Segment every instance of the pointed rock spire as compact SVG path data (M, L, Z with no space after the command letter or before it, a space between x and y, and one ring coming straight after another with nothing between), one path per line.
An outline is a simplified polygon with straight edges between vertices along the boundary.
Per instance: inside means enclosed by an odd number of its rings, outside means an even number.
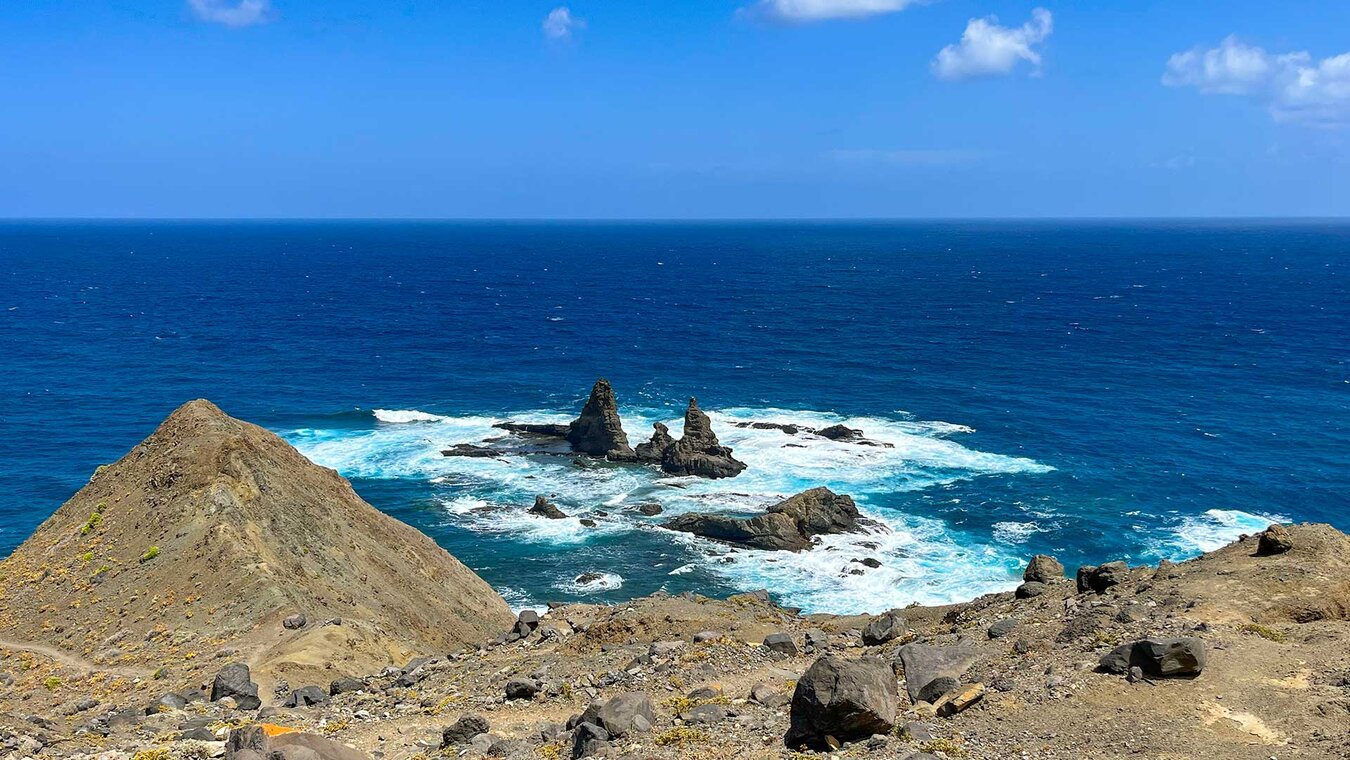
M675 443L675 439L670 435L668 427L662 423L658 422L653 425L654 431L650 441L637 445L635 452L639 461L653 463L658 463L662 460L664 452Z
M636 458L623 429L617 408L617 401L612 387L607 379L601 378L594 385L580 416L569 427L567 438L573 449L579 452L622 460L631 460Z
M721 445L711 426L710 418L699 408L696 398L691 398L685 414L683 435L680 440L667 447L663 454L661 464L663 470L671 474L692 475L710 478L734 477L746 469L746 465L732 457L732 450Z

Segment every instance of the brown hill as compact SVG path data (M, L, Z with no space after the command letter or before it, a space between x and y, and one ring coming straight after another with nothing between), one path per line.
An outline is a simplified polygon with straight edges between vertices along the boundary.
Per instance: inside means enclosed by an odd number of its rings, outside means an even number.
M116 463L103 467L0 567L0 644L41 646L99 664L149 672L167 665L178 677L219 665L198 661L227 645L252 664L264 688L277 677L301 678L322 671L365 672L412 655L439 652L488 638L510 626L514 616L493 588L424 535L364 503L339 474L313 464L275 434L230 417L205 399L180 407L149 437ZM299 613L307 619L299 628L283 626L283 618Z

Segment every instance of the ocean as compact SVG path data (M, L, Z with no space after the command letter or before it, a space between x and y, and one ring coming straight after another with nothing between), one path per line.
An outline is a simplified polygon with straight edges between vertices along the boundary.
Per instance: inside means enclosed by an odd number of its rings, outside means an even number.
M318 463L339 470L376 507L423 530L494 585L517 608L557 600L615 602L661 590L722 595L766 587L780 602L813 611L855 612L958 600L1015 586L1029 555L1053 553L1070 567L1120 558L1135 563L1190 557L1277 520L1320 521L1350 531L1350 228L1344 221L1104 221L575 223L0 221L0 554L8 554L99 466L120 457L180 403L198 396L277 432ZM598 376L612 380L630 440L638 444L663 420L678 437L683 406L696 395L721 438L750 468L738 478L716 481L669 478L642 466L575 466L569 458L442 458L441 448L497 436L494 421L569 421ZM833 536L803 554L734 550L659 527L664 518L695 509L751 514L777 499L819 484L853 496L879 527L867 535ZM893 448L867 447L732 425L737 421L850 425ZM536 494L548 494L573 518L551 522L524 513ZM649 500L663 504L665 515L646 518L626 508Z

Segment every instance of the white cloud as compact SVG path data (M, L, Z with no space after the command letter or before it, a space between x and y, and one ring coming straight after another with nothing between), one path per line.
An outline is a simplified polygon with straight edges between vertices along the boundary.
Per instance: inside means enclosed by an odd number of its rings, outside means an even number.
M1305 51L1280 54L1272 54L1259 47L1247 45L1230 35L1217 48L1205 49L1198 48L1171 56L1161 82L1174 87L1194 87L1203 93L1248 96L1263 104L1276 120L1324 126L1339 126L1350 124L1350 52L1318 60Z
M1041 54L1033 47L1043 42L1051 33L1053 28L1052 14L1044 8L1035 8L1028 22L1017 28L999 26L997 16L970 19L959 44L945 46L932 61L932 70L937 77L947 80L957 80L980 76L1010 74L1020 61L1031 63L1034 73L1038 73L1041 65Z
M542 26L545 35L551 39L560 40L570 39L575 30L584 29L586 24L584 20L573 16L569 8L565 6L561 6L552 10L544 20Z
M197 17L202 20L234 28L244 27L264 23L267 19L270 12L270 0L239 0L235 2L228 0L187 0L187 4Z
M741 12L752 17L787 23L805 23L835 19L854 19L897 12L922 0L759 0L752 5L742 8Z

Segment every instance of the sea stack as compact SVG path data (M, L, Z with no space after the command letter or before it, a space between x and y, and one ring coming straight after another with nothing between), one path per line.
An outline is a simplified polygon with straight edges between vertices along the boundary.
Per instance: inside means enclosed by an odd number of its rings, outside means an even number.
M566 438L575 451L595 456L602 456L617 460L635 460L635 453L629 444L618 413L616 397L612 387L607 379L601 378L594 384L589 397L579 417L570 424Z
M665 472L680 475L692 475L709 478L723 478L734 477L746 469L746 465L732 457L732 450L721 445L711 426L710 418L699 408L696 398L691 398L684 419L684 430L681 439L666 448L662 455L661 466Z
M358 497L344 477L312 463L274 433L230 417L206 400L185 403L121 460L103 467L0 566L0 617L10 638L41 642L77 656L103 648L114 634L122 660L152 668L173 659L175 675L185 682L207 681L222 664L206 658L185 660L179 651L215 651L223 646L251 653L255 677L264 685L283 678L295 682L378 670L397 658L449 650L481 641L510 626L514 618L507 604L486 582L417 530L378 511ZM286 627L282 620L299 615L314 621L341 619L341 625ZM42 582L59 574L64 582Z

